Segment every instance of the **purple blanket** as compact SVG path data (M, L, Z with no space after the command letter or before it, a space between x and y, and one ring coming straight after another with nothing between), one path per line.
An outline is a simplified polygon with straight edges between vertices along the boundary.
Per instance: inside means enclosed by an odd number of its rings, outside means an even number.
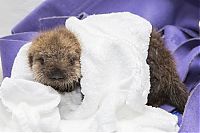
M163 35L166 47L170 50L176 61L178 73L181 79L185 84L191 94L186 107L183 117L175 108L168 105L160 107L172 113L179 117L179 124L181 124L180 132L199 132L199 98L200 84L199 86L200 78L200 43L198 23L199 18L198 13L199 8L198 4L199 4L198 0L150 0L117 0L111 0L107 1L103 0L58 0L60 1L50 0L44 2L26 17L17 25L12 30L12 34L6 37L0 38L0 49L2 61L3 73L3 77L9 77L14 59L20 47L36 36L38 31L54 27L58 25L62 25L69 16L76 16L80 19L86 18L86 13L90 15L95 14L124 11L128 11L141 16L150 21L154 27L160 30Z

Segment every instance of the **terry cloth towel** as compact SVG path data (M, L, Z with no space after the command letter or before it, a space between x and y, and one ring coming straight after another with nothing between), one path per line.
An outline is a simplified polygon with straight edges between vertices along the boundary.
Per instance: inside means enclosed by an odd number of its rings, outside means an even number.
M28 66L27 51L31 44L24 45L20 50L15 60L12 71L11 78L4 79L0 91L0 96L1 100L0 107L0 131L89 131L174 131L178 131L177 121L177 117L161 109L148 106L145 105L150 87L149 67L146 63L147 53L149 43L149 39L152 28L151 24L146 20L136 15L125 12L123 13L117 13L97 15L93 15L88 17L83 20L79 20L74 17L69 18L66 22L66 27L76 35L81 45L82 50L81 61L81 70L83 78L81 80L81 91L85 96L82 102L79 89L71 93L67 93L64 95L60 95L50 87L33 81L32 72Z

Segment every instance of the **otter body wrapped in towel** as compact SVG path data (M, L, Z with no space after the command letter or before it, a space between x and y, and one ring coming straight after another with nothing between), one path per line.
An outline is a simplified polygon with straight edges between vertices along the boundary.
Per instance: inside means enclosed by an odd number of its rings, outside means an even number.
M81 93L78 91L63 95L56 92L50 87L34 82L32 72L29 67L27 55L30 44L23 46L16 57L12 72L11 78L6 78L3 82L1 88L1 95L0 118L2 118L0 130L6 130L11 129L17 131L105 131L178 131L177 117L161 109L152 107L145 105L147 102L147 98L150 88L150 76L149 67L146 61L148 54L148 49L152 28L150 23L139 16L128 13L112 13L114 14L93 15L83 20L79 20L73 17L69 18L66 22L66 27L76 35L81 46L81 71L82 77L81 82L82 93L84 94L84 98L82 102L80 97ZM41 109L43 104L49 110ZM69 96L76 95L76 100ZM72 100L65 101L66 97ZM16 92L17 95L9 95ZM16 101L17 97L20 97L20 100ZM48 125L55 125L48 128ZM49 104L48 99L52 99ZM35 100L36 97L41 100ZM25 86L29 88L25 90ZM44 96L44 99L39 96ZM9 111L6 110L8 107Z
M114 102L118 103L120 101L114 101L112 94L117 93L121 93L125 97L127 101L122 101L133 106L135 109L139 109L145 105L147 101L147 96L149 92L150 86L150 76L149 67L146 60L148 53L149 42L150 38L150 34L152 30L151 24L147 21L139 16L128 13L118 14L113 13L113 14L98 15L94 16L96 17L90 16L85 19L80 21L74 17L71 18L66 21L66 27L76 35L79 40L82 49L81 64L81 72L83 76L81 80L82 93L85 95L82 105L89 104L93 104L93 108L96 103L99 103L102 97L110 97L110 104L115 104ZM86 112L94 110L99 106L96 104L96 108L88 110ZM120 23L116 23L119 21L119 17L122 21ZM117 95L116 100L121 98ZM86 113L82 114L86 116ZM132 26L135 24L136 26Z

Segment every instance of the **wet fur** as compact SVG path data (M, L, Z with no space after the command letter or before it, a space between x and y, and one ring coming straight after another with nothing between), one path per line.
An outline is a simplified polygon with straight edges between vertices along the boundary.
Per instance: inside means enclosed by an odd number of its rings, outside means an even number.
M59 27L52 30L46 31L41 33L37 38L32 41L32 44L28 52L28 54L29 64L33 72L34 78L37 81L42 83L46 85L52 86L55 89L60 92L69 92L73 90L78 86L80 85L79 83L81 77L80 60L80 56L81 52L80 45L78 41L74 35L70 31L63 27ZM58 80L51 79L49 78L52 74L54 70L55 72L58 68L64 77L64 79Z
M154 30L151 34L150 43L148 53L147 63L149 64L150 68L150 79L151 87L150 92L148 96L148 101L147 105L151 105L157 107L163 104L170 104L178 108L179 111L182 112L184 111L184 108L187 101L188 95L185 85L182 83L177 73L174 59L173 58L169 51L165 48L164 43L162 39L161 34Z
M76 85L80 85L79 81L81 77L80 58L81 51L79 42L73 34L64 27L60 27L49 31L42 32L40 36L34 40L32 45L29 50L29 63L32 70L34 74L35 80L44 84L52 86L55 89L60 92L68 92L74 90ZM180 112L183 112L187 100L188 94L184 85L180 80L176 71L175 63L169 51L165 48L160 34L153 30L151 35L147 61L150 67L150 78L151 86L150 93L148 96L148 101L147 105L151 105L157 107L163 104L170 104L177 107ZM48 75L55 66L64 71L63 72L67 78L62 81L55 81L48 79ZM45 59L45 66L41 64L41 57ZM74 61L74 64L69 62Z

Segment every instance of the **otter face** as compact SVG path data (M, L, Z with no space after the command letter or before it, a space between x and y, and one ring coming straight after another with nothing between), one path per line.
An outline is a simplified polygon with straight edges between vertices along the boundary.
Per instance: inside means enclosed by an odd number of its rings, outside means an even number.
M60 91L61 92L69 92L73 90L78 86L80 85L81 72L80 59L80 54L81 52L79 43L74 35L64 27L60 27L49 31L43 32L40 36L33 41L28 53L29 63L31 68L33 72L34 79L39 82L43 84L51 86L56 90Z

